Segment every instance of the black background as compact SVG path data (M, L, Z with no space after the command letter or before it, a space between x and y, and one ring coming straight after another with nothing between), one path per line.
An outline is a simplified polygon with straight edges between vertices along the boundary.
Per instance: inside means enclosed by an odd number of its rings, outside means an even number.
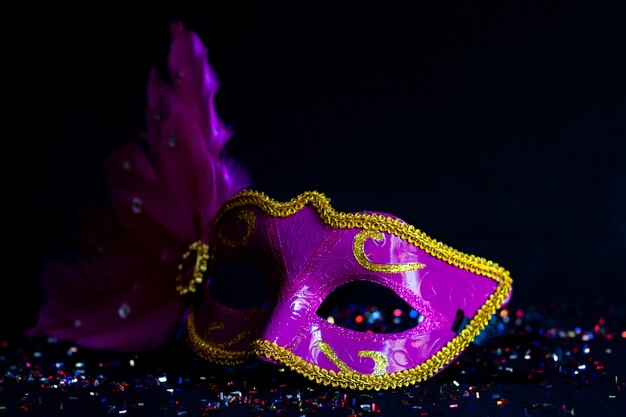
M216 101L218 113L235 131L227 150L248 169L255 187L280 200L314 189L324 192L343 211L377 210L392 213L455 248L494 260L512 271L515 306L546 305L552 303L622 305L626 289L626 6L563 2L460 2L421 6L362 1L358 2L261 3L213 2L146 7L138 13L111 3L91 3L69 8L28 9L5 14L4 103L10 107L8 122L17 128L4 138L3 193L8 211L3 217L2 324L18 331L33 323L40 302L39 273L42 261L69 240L76 226L75 210L84 203L107 202L101 159L108 151L137 136L144 126L145 87L150 67L164 65L169 42L168 22L179 19L200 36L209 49L209 60L222 82Z

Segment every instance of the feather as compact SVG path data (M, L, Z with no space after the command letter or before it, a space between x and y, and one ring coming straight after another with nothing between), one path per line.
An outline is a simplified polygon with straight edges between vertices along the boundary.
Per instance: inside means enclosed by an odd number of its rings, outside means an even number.
M126 143L105 157L105 166L111 201L111 207L85 208L84 226L76 240L79 255L69 259L53 259L44 267L42 279L45 301L39 311L35 325L26 331L28 337L44 336L64 340L71 340L84 347L136 352L155 349L177 332L187 307L185 299L174 290L177 266L189 244L200 239L211 240L211 220L225 200L249 185L248 173L236 161L225 156L224 148L232 134L220 120L214 107L214 98L220 84L207 59L208 51L196 34L185 29L181 23L173 22L170 27L172 37L167 63L170 80L161 80L155 68L150 72L147 85L146 130L140 141Z

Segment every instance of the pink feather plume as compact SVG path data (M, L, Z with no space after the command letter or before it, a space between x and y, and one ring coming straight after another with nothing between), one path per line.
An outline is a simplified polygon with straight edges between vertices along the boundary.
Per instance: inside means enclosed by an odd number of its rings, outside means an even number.
M87 210L84 229L77 240L81 255L71 260L54 260L44 269L43 282L46 300L38 315L36 324L26 332L29 337L44 336L73 341L84 347L125 351L142 351L156 348L177 331L186 308L186 301L175 290L177 266L189 244L200 239L211 239L211 222L222 202L249 185L248 173L234 161L225 157L222 151L232 134L215 113L214 99L219 83L207 60L207 50L197 35L188 31L179 23L172 23L171 28L172 39L167 65L171 81L160 80L155 69L150 72L147 89L147 127L143 145L137 142L127 143L106 157L106 170L112 203L111 207Z

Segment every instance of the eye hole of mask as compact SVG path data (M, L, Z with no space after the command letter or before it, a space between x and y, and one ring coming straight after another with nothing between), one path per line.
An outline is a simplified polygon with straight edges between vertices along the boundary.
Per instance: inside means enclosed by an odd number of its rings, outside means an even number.
M268 289L266 277L258 267L250 262L242 261L225 261L216 266L209 274L208 290L211 296L219 303L228 307L243 310L251 308L266 308L268 301Z
M386 287L369 281L358 280L340 286L331 292L322 303L316 312L317 315L336 325L355 331L386 334L401 332L415 327L423 320L423 316L392 290Z

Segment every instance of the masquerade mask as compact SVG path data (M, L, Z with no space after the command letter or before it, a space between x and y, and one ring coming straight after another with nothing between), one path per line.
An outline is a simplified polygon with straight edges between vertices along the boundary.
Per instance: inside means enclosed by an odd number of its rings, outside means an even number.
M506 269L484 259L464 254L440 243L395 217L379 213L341 213L334 211L325 195L315 192L307 192L286 203L280 203L257 191L243 191L226 202L215 217L215 243L197 257L209 263L209 272L223 263L242 261L256 265L267 278L270 297L267 309L236 310L219 304L207 290L203 292L201 301L193 307L187 319L188 340L195 352L213 363L235 365L255 357L280 363L320 383L360 389L383 389L407 385L424 380L437 373L458 356L487 324L491 316L506 300L511 290L511 280ZM330 323L316 314L321 302L340 286L355 281L368 281L389 288L420 313L423 319L416 327L399 333L385 334L357 332ZM180 287L187 291L198 283L192 280ZM463 328L459 322L459 318L469 320Z
M128 143L106 159L112 207L93 211L79 242L82 255L74 259L51 262L45 269L43 278L46 301L28 335L70 340L89 348L137 351L156 349L184 320L188 342L195 353L213 364L236 365L255 358L279 363L319 383L359 389L385 389L408 385L427 379L444 369L473 341L499 307L508 301L511 291L510 272L490 261L454 250L390 214L380 213L338 213L323 194L308 191L287 202L278 202L257 191L249 191L247 174L222 151L230 135L214 112L213 99L219 85L206 60L206 50L196 35L187 31L179 24L172 24L173 39L168 62L171 82L162 82L153 70L148 85L147 131L144 146ZM419 313L422 319L415 327L396 333L383 334L359 332L335 325L315 314L325 299L337 289L352 282L370 282L392 291ZM269 298L263 307L232 308L214 297L220 271L231 270L242 263L261 271ZM251 289L240 286L242 295ZM234 274L234 280L246 277Z

